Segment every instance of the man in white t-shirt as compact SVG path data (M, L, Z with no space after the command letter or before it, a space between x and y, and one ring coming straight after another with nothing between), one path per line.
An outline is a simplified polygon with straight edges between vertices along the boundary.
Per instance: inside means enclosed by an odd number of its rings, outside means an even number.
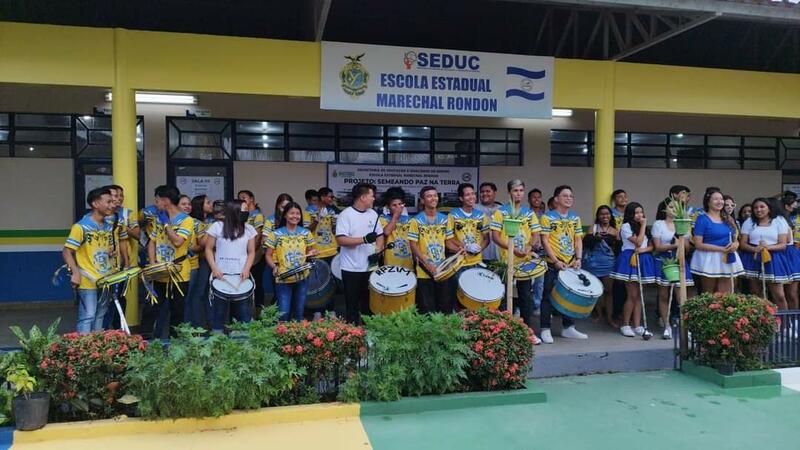
M375 186L367 183L359 183L352 188L353 205L347 208L339 215L336 225L336 240L340 248L340 260L346 307L345 318L349 323L361 324L361 315L369 313L369 294L368 289L370 260L377 258L377 253L383 246L383 229L378 219L378 214L372 209L375 198Z

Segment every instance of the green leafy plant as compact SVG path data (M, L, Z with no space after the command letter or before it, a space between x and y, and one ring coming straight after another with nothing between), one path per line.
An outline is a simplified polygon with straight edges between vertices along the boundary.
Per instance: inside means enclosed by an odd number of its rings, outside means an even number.
M37 384L36 378L30 375L25 365L20 364L10 368L7 372L7 379L12 385L17 395L21 395L28 399L31 392L33 392Z
M26 335L19 326L14 326L8 327L17 338L21 350L11 357L10 364L24 364L29 372L35 377L40 377L40 372L39 365L51 345L59 341L60 337L57 330L60 323L60 318L49 325L47 329L43 331L36 325L32 326Z
M518 318L514 318L511 313L485 309L474 311L465 311L461 313L463 317L463 327L467 332L473 353L467 369L468 382L471 389L480 390L518 389L524 386L533 356L533 332Z
M185 325L178 327L176 338L172 339L168 348L157 342L149 345L145 351L130 358L125 379L129 393L138 401L138 412L146 418L166 418L218 416L229 413L234 409L248 409L277 404L283 404L285 396L290 393L304 372L293 363L276 352L277 345L267 317L260 320L240 329L248 334L248 339L236 339L222 335L202 336L204 330Z
M332 399L336 397L338 388L357 368L362 356L366 352L365 333L363 328L348 324L339 319L327 317L319 321L286 322L276 325L275 332L281 354L306 371L304 382L306 386L320 387L323 394L329 394Z
M462 318L457 315L432 314L426 315L418 313L413 307L405 310L386 315L380 315L364 318L368 340L371 344L367 356L366 367L348 382L346 388L347 400L393 400L405 395L441 394L458 390L466 379L466 369L473 352L469 348L467 331L462 328Z
M675 199L671 198L667 198L665 201L665 213L669 216L676 220L680 220L689 219L688 208L685 202Z
M13 395L12 391L4 387L0 387L0 425L3 425L11 421L12 414L11 411L13 399Z
M682 307L682 318L685 322L694 342L693 350L687 356L702 364L713 365L734 363L738 371L760 368L761 364L761 355L772 340L780 325L780 319L774 316L776 309L774 305L768 301L752 295L732 294L710 294L706 293L688 300Z
M678 265L678 259L673 257L667 257L661 259L663 267L664 266Z
M85 334L73 333L65 334L60 341L51 343L38 366L44 389L49 392L56 415L68 419L92 419L109 418L122 413L123 406L117 403L117 399L126 394L122 382L130 356L145 350L146 344L140 335L129 335L119 329Z

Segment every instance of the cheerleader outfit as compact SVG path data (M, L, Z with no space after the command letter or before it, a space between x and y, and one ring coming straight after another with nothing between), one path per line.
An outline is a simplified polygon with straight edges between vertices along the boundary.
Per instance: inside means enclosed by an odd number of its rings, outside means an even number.
M790 221L788 221L782 216L778 216L778 220L784 221L790 229L789 236L789 243L787 246L786 253L787 263L792 274L792 281L800 281L800 250L794 245L797 243L800 236L800 230L797 226L798 215L790 216Z
M746 251L741 251L741 258L746 277L767 281L773 283L787 283L792 281L792 272L787 251L770 251L770 260L765 262L762 274L762 255ZM752 219L745 221L742 227L742 234L748 236L748 243L753 246L757 246L762 241L767 245L777 245L780 235L790 233L788 225L785 220L772 219L769 225L765 226L757 225Z
M635 252L635 244L628 239L634 235L629 223L624 223L620 230L620 238L622 241L622 251L617 259L616 266L610 276L614 279L626 282L640 282L643 284L651 284L656 282L656 266L655 261L651 253L642 253L638 254L638 268L632 263L632 259ZM639 248L646 248L649 244L648 238L645 237ZM641 280L638 278L641 273Z
M670 284L678 285L680 282L671 282L664 276L662 268L664 259L671 258L677 258L677 250L672 250L667 252L658 252L654 255L656 267L656 283L660 286L670 286ZM651 228L651 234L652 238L658 238L661 243L672 243L675 238L675 233L674 228L670 230L665 220L657 220ZM684 262L685 266L686 286L694 286L688 258ZM687 234L682 238L689 240L691 236Z
M690 267L692 274L712 278L724 278L735 277L745 274L739 255L735 252L731 253L733 262L728 262L728 256L724 252L712 251L707 251L696 249L692 258ZM703 243L723 247L729 245L735 237L736 231L731 229L727 224L714 222L705 213L698 216L693 232L694 236L703 236Z

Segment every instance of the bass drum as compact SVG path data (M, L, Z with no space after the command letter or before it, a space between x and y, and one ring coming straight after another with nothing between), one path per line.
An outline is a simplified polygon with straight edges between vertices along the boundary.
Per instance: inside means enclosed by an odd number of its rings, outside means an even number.
M316 260L307 279L306 309L312 310L325 308L332 300L335 290L335 284L331 274L331 267L323 260Z
M477 310L481 308L497 309L500 305L504 295L505 289L500 277L495 273L487 269L481 268L471 268L462 272L458 280L457 297L461 305L470 310Z
M415 305L415 292L417 284L416 276L410 270L399 266L383 266L373 271L369 278L369 300L370 310L376 314L387 314L409 308Z
M587 271L575 269L566 269L560 271L556 282L551 292L551 296L554 308L564 315L574 318L585 318L590 315L597 301L602 294L603 290L602 282L596 277Z

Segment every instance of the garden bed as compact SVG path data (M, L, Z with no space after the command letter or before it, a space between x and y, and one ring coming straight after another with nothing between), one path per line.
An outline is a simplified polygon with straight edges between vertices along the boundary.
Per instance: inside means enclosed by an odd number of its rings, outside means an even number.
M781 373L771 370L759 370L736 372L732 375L724 375L720 373L714 368L707 366L697 364L691 361L683 361L681 371L688 375L717 385L723 388L743 388L765 386L781 386Z

